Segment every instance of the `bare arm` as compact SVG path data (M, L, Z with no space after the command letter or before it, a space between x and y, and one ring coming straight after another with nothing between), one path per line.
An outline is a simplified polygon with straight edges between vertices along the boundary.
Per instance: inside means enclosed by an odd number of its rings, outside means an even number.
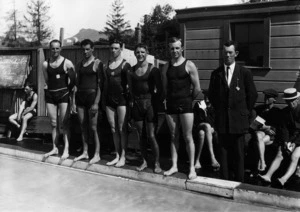
M42 67L42 69L44 77L45 85L44 84L44 89L48 89L48 75L47 71L48 63L47 61L44 61Z
M95 104L97 104L98 105L100 101L101 93L101 91L100 86L102 82L101 81L100 73L103 72L103 63L99 60L97 60L96 64L95 64L97 68L96 67L97 77L97 92L96 97L94 103Z
M37 99L37 95L36 92L33 96L33 100L30 106L26 108L25 109L23 113L23 115L27 114L29 112L35 109L35 106L36 108L38 97Z
M164 99L166 99L167 93L168 82L167 75L167 71L169 67L169 63L166 63L163 68L162 71L162 81L163 87L162 85L163 90L162 94Z
M189 61L187 61L186 65L186 69L188 72L190 76L192 85L193 85L193 90L192 94L193 100L197 97L201 90L200 86L200 82L197 68L193 62Z
M20 104L19 110L17 116L17 117L18 122L21 118L22 112L24 111L25 105L25 101L21 101L23 102Z

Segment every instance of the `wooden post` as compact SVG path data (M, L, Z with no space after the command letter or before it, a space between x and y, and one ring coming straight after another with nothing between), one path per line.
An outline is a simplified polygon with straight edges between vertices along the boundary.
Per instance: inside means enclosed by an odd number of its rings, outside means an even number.
M135 37L137 45L139 43L141 43L141 28L139 23L138 23L136 28L135 29Z
M38 100L37 115L40 116L46 116L46 109L44 93L44 87L45 83L44 78L42 67L43 63L45 60L45 58L43 48L39 48L38 50L37 48L37 88Z
M61 43L63 47L64 33L64 28L60 28L60 38L59 38L61 42Z

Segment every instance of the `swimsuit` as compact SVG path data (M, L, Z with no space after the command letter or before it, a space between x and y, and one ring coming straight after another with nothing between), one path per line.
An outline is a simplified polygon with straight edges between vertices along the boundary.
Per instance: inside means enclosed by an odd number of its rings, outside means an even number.
M95 72L94 67L96 58L93 62L91 62L88 66L84 67L82 62L78 72L78 90L76 93L76 104L83 107L90 108L94 103L97 93L99 76L98 68Z
M45 99L46 103L52 104L67 103L69 102L68 78L68 77L64 69L64 67L65 57L63 61L57 68L53 68L50 66L50 62L48 59L47 75L48 73L48 90L45 90Z
M186 71L185 67L186 67L187 60L185 60L181 65L177 66L172 66L170 62L169 67L166 74L167 76L168 81L167 88L167 114L176 114L193 113L192 105L191 86L191 80L189 75Z

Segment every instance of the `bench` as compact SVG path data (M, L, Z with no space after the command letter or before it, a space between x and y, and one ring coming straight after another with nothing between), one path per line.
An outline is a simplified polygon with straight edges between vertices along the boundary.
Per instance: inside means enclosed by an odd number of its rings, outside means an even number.
M34 116L29 122L26 131L30 134L51 134L52 131L50 119L48 116Z

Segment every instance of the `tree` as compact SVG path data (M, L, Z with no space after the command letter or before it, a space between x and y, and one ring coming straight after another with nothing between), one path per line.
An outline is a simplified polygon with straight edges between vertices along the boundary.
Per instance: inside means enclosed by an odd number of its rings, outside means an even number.
M107 15L108 21L107 19L106 25L107 25L104 29L104 33L108 36L110 40L113 39L118 39L123 40L129 37L132 37L133 33L133 31L131 28L129 21L125 21L124 18L125 14L121 13L124 8L123 4L121 0L115 0L112 4L112 10L110 15Z
M31 0L31 2L27 4L27 16L25 15L24 17L27 22L27 29L26 31L28 35L32 42L36 45L41 45L43 41L44 41L50 38L52 34L52 29L46 25L50 18L48 14L50 7L45 1L46 0Z
M13 47L20 46L24 45L24 41L25 41L24 37L20 36L23 34L22 28L23 30L24 26L20 20L18 18L18 12L15 8L8 12L8 15L6 19L6 20L8 23L8 30L5 34L5 37L2 43L3 45Z
M176 16L174 16L175 12L172 6L168 4L164 5L165 6L157 5L154 7L152 12L148 15L144 15L142 30L142 41L148 45L151 54L158 58L162 59L166 59L168 56L168 37L179 36L180 32L179 28L179 24L177 21Z

